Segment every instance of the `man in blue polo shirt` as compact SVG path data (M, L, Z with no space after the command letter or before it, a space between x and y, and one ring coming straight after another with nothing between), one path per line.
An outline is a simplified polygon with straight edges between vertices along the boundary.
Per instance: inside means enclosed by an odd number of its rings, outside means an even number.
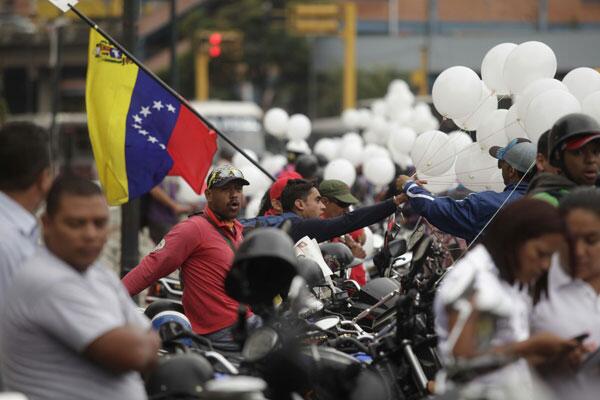
M408 197L408 201L414 211L426 219L433 225L442 231L464 239L468 242L472 242L500 207L518 199L525 195L530 178L535 172L536 147L528 139L518 138L511 141L507 146L502 148L497 146L491 147L489 151L491 156L498 159L498 166L502 171L503 180L506 186L502 192L486 191L471 194L462 200L455 200L449 197L437 197L422 187L423 181L415 180L405 175L398 177L396 182L398 189L403 191Z

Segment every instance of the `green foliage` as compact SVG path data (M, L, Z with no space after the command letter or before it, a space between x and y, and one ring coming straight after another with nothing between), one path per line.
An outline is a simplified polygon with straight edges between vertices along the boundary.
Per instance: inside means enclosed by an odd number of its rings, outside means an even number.
M181 36L192 38L196 31L209 30L240 30L244 35L242 60L236 60L229 55L224 44L222 57L210 61L210 97L222 99L238 99L238 86L241 81L249 81L254 85L255 101L265 108L280 106L292 112L306 112L307 97L306 88L309 54L305 38L291 36L286 30L284 16L286 10L272 6L282 1L246 0L220 0L208 1L206 6L190 14L181 24ZM193 97L194 80L193 57L186 55L180 59L180 74L182 93L187 97ZM286 5L300 1L286 1Z

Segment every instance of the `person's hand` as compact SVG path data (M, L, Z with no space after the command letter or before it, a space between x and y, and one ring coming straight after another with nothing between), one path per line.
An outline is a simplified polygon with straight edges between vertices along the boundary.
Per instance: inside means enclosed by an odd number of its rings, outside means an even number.
M393 200L397 207L398 206L399 206L408 200L408 196L406 194L402 193L402 194L394 196L393 199Z
M565 339L550 333L543 332L535 335L529 339L525 351L525 356L529 359L531 363L535 365L551 363L555 362L563 357L568 358L570 353L575 351L582 346L578 341L571 339Z
M396 180L396 187L398 191L402 191L404 186L407 182L412 180L413 179L409 176L405 175L400 175Z
M360 244L356 241L349 235L344 235L342 238L345 244L348 246L352 253L354 257L359 258L364 258L366 257L366 253Z
M185 204L175 203L175 204L172 209L173 213L177 215L192 213L195 209L195 207L191 205Z

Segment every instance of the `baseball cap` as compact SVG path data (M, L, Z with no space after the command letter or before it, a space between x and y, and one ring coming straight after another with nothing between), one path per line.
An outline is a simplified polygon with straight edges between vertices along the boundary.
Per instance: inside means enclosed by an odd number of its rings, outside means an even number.
M523 173L527 172L536 159L537 151L536 147L529 139L521 138L512 139L505 147L494 146L489 149L489 154L496 159L505 161L512 167L518 171Z
M283 191L289 180L294 179L302 179L302 177L299 173L292 171L287 172L283 172L273 184L269 190L269 195L271 199L279 200Z
M578 149L582 147L588 143L594 140L599 140L600 138L600 133L594 133L596 134L591 134L583 136L576 137L572 139L567 141L565 144L565 149L570 150L574 150Z
M334 199L342 203L347 204L355 204L359 202L351 193L349 188L343 181L337 180L331 179L333 180L323 180L319 186L319 191L322 196Z
M211 171L207 179L207 188L210 189L214 187L221 187L232 181L236 180L240 180L243 185L249 185L249 183L244 177L242 171L235 167L231 165L224 165L215 168Z

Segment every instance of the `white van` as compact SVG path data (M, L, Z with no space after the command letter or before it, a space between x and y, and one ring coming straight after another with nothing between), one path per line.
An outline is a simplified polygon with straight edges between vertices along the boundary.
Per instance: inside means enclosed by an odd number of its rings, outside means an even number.
M265 151L265 136L262 125L263 112L259 106L253 102L233 101L224 101L211 100L207 101L191 101L190 105L240 148L252 150L260 157ZM219 138L219 149L230 146L221 138Z

